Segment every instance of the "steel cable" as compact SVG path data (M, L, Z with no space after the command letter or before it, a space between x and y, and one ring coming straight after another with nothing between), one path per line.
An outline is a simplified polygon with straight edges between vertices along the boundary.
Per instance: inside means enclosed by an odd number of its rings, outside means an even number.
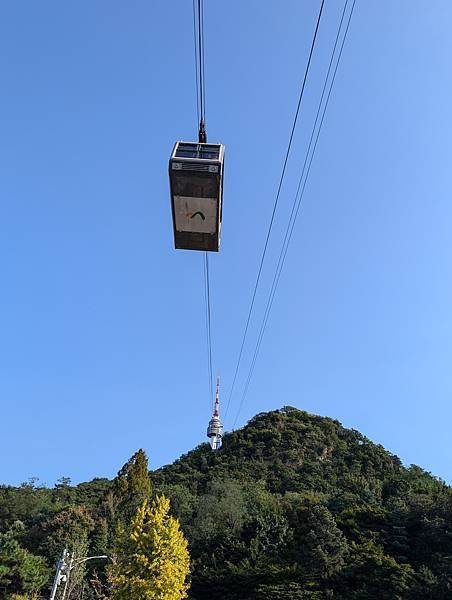
M293 204L283 243L262 322L245 386L233 425L234 428L247 394L266 327L277 288L285 261L289 245L292 237L295 224L300 208L320 134L336 76L355 6L357 0L353 0L345 31L340 48L320 121L316 135L315 132L335 54L347 6L349 0L346 0L332 53L319 104L308 147L306 153ZM315 134L314 146L312 145Z
M296 110L289 139L275 200L267 233L252 297L240 348L234 374L230 392L228 398L225 416L225 420L228 414L231 400L235 387L247 335L262 271L277 208L289 156L303 98L307 79L319 28L325 0L322 0L311 45L308 59L305 70Z

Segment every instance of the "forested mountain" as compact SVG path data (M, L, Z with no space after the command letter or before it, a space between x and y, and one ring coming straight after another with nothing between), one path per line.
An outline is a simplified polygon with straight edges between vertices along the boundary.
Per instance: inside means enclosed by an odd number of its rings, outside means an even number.
M13 593L31 596L37 591L46 597L54 565L64 545L79 555L112 553L115 524L128 522L144 498L162 493L171 499L172 509L189 541L191 560L191 587L188 595L194 600L284 600L338 598L342 600L367 599L441 599L452 598L452 489L417 466L403 467L399 459L354 430L345 429L336 421L287 407L281 410L257 415L242 429L225 435L222 449L214 454L205 443L167 467L151 472L149 481L144 453L140 451L123 467L114 481L99 479L75 486L62 479L53 489L41 488L31 481L18 488L0 487L0 598L11 598ZM78 584L73 597L108 598L108 587L102 563L94 563L77 574Z

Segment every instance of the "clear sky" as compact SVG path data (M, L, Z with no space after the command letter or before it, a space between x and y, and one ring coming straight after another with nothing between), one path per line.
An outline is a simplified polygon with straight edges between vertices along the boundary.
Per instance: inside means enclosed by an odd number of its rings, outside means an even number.
M207 389L202 254L173 249L167 166L174 141L196 139L195 83L191 0L3 2L0 21L0 400L1 404L0 483L19 483L35 475L48 484L65 475L78 482L97 476L112 476L137 448L146 448L152 468L168 463L204 440L210 402ZM450 432L452 413L452 69L452 5L446 0L358 0L298 221L248 395L238 420L240 426L256 413L289 405L341 420L400 456L405 464L416 463L451 482L452 478ZM221 253L211 256L214 370L221 372L224 398L228 395L320 1L205 0L206 104L208 140L224 142L227 151ZM243 364L226 428L232 426L293 196L342 7L340 0L326 0L318 41L257 301Z

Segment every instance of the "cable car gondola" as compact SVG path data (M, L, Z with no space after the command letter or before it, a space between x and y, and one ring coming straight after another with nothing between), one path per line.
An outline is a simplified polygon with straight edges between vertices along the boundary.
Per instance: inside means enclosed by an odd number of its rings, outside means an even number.
M178 141L175 145L169 163L169 172L175 248L181 249L219 252L222 214L224 148L223 144L216 144L201 142L188 142Z

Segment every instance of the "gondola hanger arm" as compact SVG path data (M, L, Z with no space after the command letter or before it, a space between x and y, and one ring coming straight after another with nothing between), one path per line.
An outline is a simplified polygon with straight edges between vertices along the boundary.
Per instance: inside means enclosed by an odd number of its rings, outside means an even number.
M201 118L199 126L198 141L200 143L207 143L207 137L204 120L202 119Z

